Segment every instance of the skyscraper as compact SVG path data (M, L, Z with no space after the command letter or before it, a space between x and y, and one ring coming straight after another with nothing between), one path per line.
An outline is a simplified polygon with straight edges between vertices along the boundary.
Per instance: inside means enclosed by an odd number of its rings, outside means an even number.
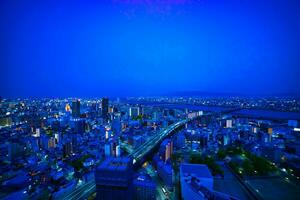
M150 176L149 175L141 174L134 180L133 184L134 188L134 200L155 200L156 198L156 183L153 181L152 181Z
M96 187L97 196L96 197L97 200L112 200L116 199L129 200L133 200L133 180L132 159L125 157L127 158L108 158L104 161L101 164L97 169L95 173Z
M72 103L72 116L75 118L79 118L80 116L80 100L76 99L78 100L73 100Z
M140 107L136 107L138 106L134 107L130 107L129 110L129 116L132 117L137 117L141 114L140 109Z
M120 118L116 118L112 120L112 129L115 134L119 134L121 131L121 123Z
M104 151L105 157L110 157L112 153L111 147L111 145L112 147L111 142L107 142L106 144L105 142Z
M109 102L108 98L102 98L101 104L102 112L102 116L106 121L108 117L108 110Z
M162 159L162 160L166 162L167 161L171 158L171 156L173 153L173 144L172 140L168 139L165 139L161 144L160 146L159 153Z

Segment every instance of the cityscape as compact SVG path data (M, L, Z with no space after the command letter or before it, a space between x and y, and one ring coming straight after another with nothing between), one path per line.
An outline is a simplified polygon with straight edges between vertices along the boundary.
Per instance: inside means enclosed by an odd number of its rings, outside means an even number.
M300 1L260 1L156 0L114 0L69 2L33 1L5 1L0 2L0 53L0 199L7 200L47 199L60 200L287 200L298 200L300 196L300 61Z

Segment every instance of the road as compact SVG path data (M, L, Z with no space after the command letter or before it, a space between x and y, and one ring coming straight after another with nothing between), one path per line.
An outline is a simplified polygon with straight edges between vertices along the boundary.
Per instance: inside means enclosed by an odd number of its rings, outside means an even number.
M64 195L63 197L58 198L56 199L63 200L74 200L87 199L90 195L96 191L96 187L95 182L96 181L92 180L79 186L77 186L77 188L73 190L69 193Z

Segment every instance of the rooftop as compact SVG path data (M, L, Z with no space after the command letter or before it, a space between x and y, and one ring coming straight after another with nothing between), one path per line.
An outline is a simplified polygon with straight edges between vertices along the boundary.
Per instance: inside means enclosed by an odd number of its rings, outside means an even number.
M193 174L197 177L208 178L213 178L213 177L207 166L208 165L200 164L191 164L183 163L185 164L181 164L180 168L182 173L185 174Z
M99 169L101 170L105 169L108 170L112 170L123 171L127 169L132 162L130 158L126 157L113 158L113 157L111 158L107 158L109 159L104 160L98 168L99 171Z

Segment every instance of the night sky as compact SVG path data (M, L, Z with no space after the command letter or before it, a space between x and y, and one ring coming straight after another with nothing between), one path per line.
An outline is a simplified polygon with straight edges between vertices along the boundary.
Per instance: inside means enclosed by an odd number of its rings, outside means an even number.
M21 1L2 0L0 4L0 70L0 97L91 97L112 96L167 95L183 92L260 95L283 94L294 94L300 92L300 0L225 0L221 1L205 0L135 0L63 1Z

